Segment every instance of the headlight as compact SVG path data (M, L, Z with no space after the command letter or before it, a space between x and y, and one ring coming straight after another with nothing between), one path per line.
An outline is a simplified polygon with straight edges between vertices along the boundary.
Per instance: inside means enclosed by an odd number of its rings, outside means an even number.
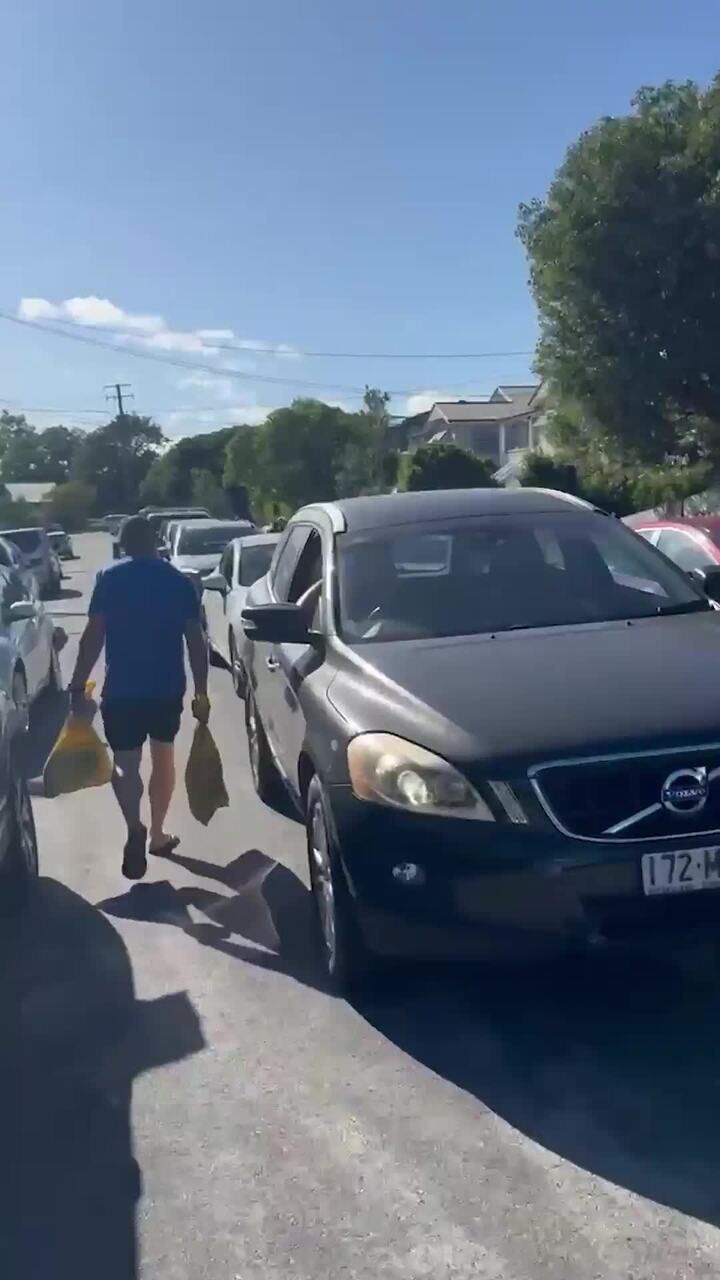
M354 738L348 745L348 765L353 791L356 797L419 813L490 821L494 821L491 811L469 782L447 761L416 744L386 733L366 733Z

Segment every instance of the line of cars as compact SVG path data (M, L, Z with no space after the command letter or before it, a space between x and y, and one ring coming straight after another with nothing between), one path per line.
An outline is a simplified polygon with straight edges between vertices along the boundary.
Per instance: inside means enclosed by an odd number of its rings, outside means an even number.
M24 753L32 705L44 694L58 694L62 688L59 654L68 637L46 611L41 599L36 565L8 536L0 535L0 911L17 906L38 869L37 846L31 802L24 773Z

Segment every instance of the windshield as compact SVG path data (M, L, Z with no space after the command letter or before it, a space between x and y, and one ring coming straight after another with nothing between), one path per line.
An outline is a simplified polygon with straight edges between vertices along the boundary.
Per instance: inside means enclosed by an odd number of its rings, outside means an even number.
M35 552L39 550L41 542L41 535L39 530L20 530L18 531L3 531L2 535L10 540L24 552Z
M240 569L240 585L249 587L267 572L275 549L275 543L265 545L245 546L241 550Z
M616 520L602 516L561 513L442 522L412 528L392 527L377 531L340 535L337 540L341 634L351 643L426 638L639 618L665 613L709 609L709 604L688 579Z
M188 511L167 511L148 514L146 518L157 534L159 533L164 525L174 518L175 520L182 519L184 520L209 518L206 512L199 510L192 510Z
M240 531L236 523L223 526L209 525L209 527L181 528L178 535L176 554L183 555L203 555L220 554L225 548L230 540L237 536Z

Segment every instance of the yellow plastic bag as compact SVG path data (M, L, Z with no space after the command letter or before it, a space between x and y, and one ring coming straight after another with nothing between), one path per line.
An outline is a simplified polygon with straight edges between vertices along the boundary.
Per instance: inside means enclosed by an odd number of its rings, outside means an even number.
M218 749L207 725L197 723L185 772L185 781L189 805L192 815L203 825L207 826L217 809L230 805L224 782L222 764Z
M69 715L46 763L43 775L44 793L50 798L88 788L106 785L112 778L112 765L107 748L93 728L91 721L96 706L91 700L95 682L89 682L86 688L88 715Z

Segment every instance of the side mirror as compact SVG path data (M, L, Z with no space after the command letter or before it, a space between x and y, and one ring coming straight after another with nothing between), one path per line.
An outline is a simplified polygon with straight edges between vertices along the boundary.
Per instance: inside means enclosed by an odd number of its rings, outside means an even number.
M36 618L37 614L37 609L35 604L29 600L19 600L9 605L6 611L6 618L9 623L25 620L30 620Z
M275 603L244 608L241 615L244 631L251 640L273 643L312 644L315 636L308 629L306 616L299 605L292 603Z
M720 603L720 564L691 570L689 575L697 585L699 585L709 599L716 603Z
M226 593L228 589L228 584L223 574L217 571L207 575L202 580L202 585L204 590L216 591L222 594Z

